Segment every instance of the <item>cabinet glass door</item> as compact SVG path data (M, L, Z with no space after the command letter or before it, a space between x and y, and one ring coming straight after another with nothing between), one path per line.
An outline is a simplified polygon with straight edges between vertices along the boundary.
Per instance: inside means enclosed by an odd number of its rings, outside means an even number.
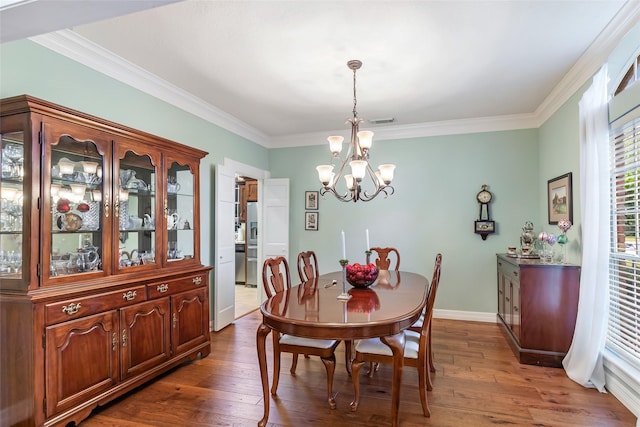
M193 260L195 255L194 222L195 200L194 176L189 165L171 161L167 174L167 194L165 214L167 233L167 249L166 258L168 263L184 260Z
M114 240L115 244L114 252L118 254L116 270L123 272L155 267L160 239L156 230L158 207L157 191L158 185L158 166L160 162L160 153L147 154L135 152L140 149L129 143L118 141L116 151L117 164L114 179L115 215L117 222L117 236Z
M100 151L97 140L79 130L78 139L66 133L62 134L52 144L46 143L46 149L51 151L45 156L50 162L47 168L49 177L44 186L46 216L50 214L49 241L45 243L45 254L50 254L50 259L45 261L46 277L54 281L65 276L92 273L104 274L104 255L105 199L103 175L107 169L104 156L106 144L103 140Z
M24 225L23 221L24 215L24 185L25 167L24 163L25 155L24 132L2 133L0 160L2 170L0 184L0 277L3 281L9 279L22 279L23 241Z

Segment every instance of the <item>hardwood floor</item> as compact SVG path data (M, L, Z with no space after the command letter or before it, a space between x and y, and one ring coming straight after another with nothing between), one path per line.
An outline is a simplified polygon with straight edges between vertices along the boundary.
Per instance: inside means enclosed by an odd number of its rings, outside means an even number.
M592 389L585 389L570 380L561 369L518 364L496 324L433 319L433 344L437 372L434 378L434 388L428 395L432 416L423 418L419 397L417 373L413 368L404 368L400 410L401 427L426 426L453 427L505 425L516 426L582 426L633 427L636 422L635 417L610 394L601 394ZM260 320L259 310L239 319L232 325L212 335L212 352L208 357L179 367L143 387L96 411L81 426L256 426L263 412L261 384L256 351L256 330ZM334 389L338 408L330 411L326 402L326 372L318 358L300 358L295 378L289 372L291 357L283 356L277 399L272 399L268 426L390 426L390 366L382 366L372 380L362 373L361 386L362 398L357 412L351 412L349 406L353 393L352 383L344 368L344 348L342 344L338 349ZM268 355L272 354L268 337ZM272 372L269 356L270 377Z

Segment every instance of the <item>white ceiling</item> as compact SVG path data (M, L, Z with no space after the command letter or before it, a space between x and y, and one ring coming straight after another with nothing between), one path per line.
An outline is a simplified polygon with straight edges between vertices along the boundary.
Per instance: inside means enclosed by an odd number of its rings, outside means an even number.
M361 125L387 137L403 136L444 123L466 130L474 122L499 123L511 122L513 127L528 127L549 112L550 106L564 101L562 93L571 94L593 74L606 58L606 48L620 36L610 24L620 27L618 11L627 7L624 0L396 1L339 1L309 0L217 1L211 0L90 2L111 4L105 19L97 22L95 13L72 22L55 19L80 3L54 0L34 2L48 4L47 23L61 22L70 29L64 38L102 52L102 57L130 64L163 84L164 89L182 93L201 110L208 108L247 129L244 135L266 146L294 145L323 134L315 143L324 143L324 137L335 130L348 133L343 121L351 116L353 107L352 74L345 63L352 58L364 61L357 74L358 114L366 120L394 117L394 125ZM8 10L2 10L2 42L26 36L5 34ZM131 13L132 6L153 8ZM48 27L41 32L60 29Z

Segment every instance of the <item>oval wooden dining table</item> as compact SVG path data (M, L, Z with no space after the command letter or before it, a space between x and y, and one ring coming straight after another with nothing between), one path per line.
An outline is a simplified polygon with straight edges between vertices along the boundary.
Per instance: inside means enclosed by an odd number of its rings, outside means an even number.
M337 298L342 292L342 270L317 277L317 282L309 281L274 295L261 305L262 321L257 330L257 349L262 383L264 407L263 418L258 422L258 426L264 427L268 422L270 403L266 353L266 338L271 331L302 337L343 340L353 340L378 337L392 350L394 361L391 409L393 427L398 426L398 411L403 361L403 331L413 324L419 317L427 299L428 291L428 280L423 275L402 271L381 271L375 283L367 289L356 289L347 284L346 288L352 297L345 301Z

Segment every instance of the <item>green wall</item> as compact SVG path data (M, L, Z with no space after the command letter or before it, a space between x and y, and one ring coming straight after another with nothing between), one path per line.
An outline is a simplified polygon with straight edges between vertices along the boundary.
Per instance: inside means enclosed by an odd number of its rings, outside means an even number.
M436 307L442 309L490 313L496 311L496 252L505 252L507 246L518 245L522 226L527 219L539 223L538 130L520 130L385 141L374 141L371 153L371 164L392 163L397 165L394 183L397 192L385 200L379 197L368 203L342 203L329 194L319 202L319 231L304 231L304 191L320 189L315 166L330 160L328 145L270 150L269 154L272 177L287 177L291 179L291 254L312 248L318 254L320 271L336 270L340 256L340 232L344 228L347 242L347 257L353 261L364 261L365 230L369 229L371 246L393 246L399 248L402 268L431 276L435 255L440 251L443 255L442 279ZM484 241L472 231L479 209L475 197L482 184L487 184L495 196L490 208L492 217L497 223L498 232Z

